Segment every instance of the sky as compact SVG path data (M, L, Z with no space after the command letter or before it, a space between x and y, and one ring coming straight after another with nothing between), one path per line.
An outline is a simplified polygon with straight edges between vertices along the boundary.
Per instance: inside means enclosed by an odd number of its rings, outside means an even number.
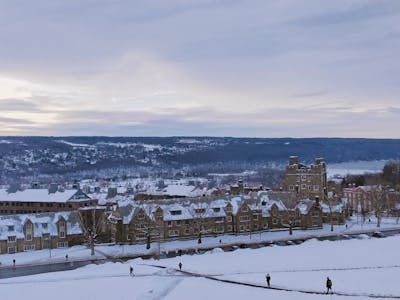
M400 138L400 0L343 0L339 1L311 0L142 0L72 0L64 1L42 0L0 0L0 135L57 135L164 136L304 137L341 137Z

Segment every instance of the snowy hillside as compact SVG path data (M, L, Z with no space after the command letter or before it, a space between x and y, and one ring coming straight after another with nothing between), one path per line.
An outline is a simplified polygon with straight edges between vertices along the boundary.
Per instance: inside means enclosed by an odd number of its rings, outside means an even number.
M300 139L286 138L256 138L177 137L2 137L0 143L0 183L31 176L49 176L54 181L54 176L79 177L108 177L126 175L133 175L175 172L181 175L189 173L198 176L205 176L210 173L240 173L247 170L253 171L259 167L278 168L283 170L289 156L298 155L301 162L310 163L317 157L324 157L328 164L353 161L368 161L397 159L400 155L400 140L374 139L345 139L323 138Z
M378 239L362 236L358 239L331 242L311 240L300 245L267 247L258 249L240 249L233 252L223 252L216 249L203 255L183 256L158 261L137 259L126 262L109 263L101 265L90 265L77 270L0 280L2 299L24 300L28 291L31 299L99 299L163 299L167 300L188 299L230 299L234 300L253 299L325 299L324 294L309 294L309 292L323 293L325 289L325 282L327 275L333 280L333 292L346 294L348 296L328 295L329 299L370 299L369 295L399 298L400 294L398 279L400 275L400 254L395 250L400 242L399 236ZM248 286L211 280L210 276L214 278L234 281L240 283L251 283L262 287ZM272 289L265 289L265 275L268 271L271 275ZM183 270L196 273L195 277L176 270L180 261L183 265ZM129 276L129 265L134 267L134 277ZM166 266L165 270L152 265Z

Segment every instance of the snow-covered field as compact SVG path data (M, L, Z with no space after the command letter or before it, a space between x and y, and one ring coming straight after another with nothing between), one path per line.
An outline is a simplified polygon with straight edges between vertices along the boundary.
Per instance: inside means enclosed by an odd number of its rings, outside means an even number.
M201 255L184 255L180 257L158 260L147 260L137 259L126 262L108 263L100 265L90 265L71 271L44 274L0 280L0 298L5 300L39 299L95 299L99 300L106 299L228 299L324 299L369 299L368 294L400 297L400 286L397 281L400 276L400 253L398 249L400 236L381 238L370 238L363 234L359 239L336 241L324 241L310 240L299 245L287 246L273 246L256 249L241 249L231 252L223 252L218 248ZM176 270L180 261L183 265L183 270L222 279L265 285L265 273L270 272L272 279L272 286L294 291L285 291L246 286L212 280L206 277L194 277ZM327 275L332 279L334 292L351 294L350 296L311 294L302 293L295 290L304 290L321 292L325 291L325 282ZM129 276L129 265L133 265L135 276ZM165 270L151 265L166 266ZM85 250L77 248L77 252Z
M344 177L347 175L360 175L368 173L377 173L381 172L387 160L377 160L373 161L358 161L329 164L327 166L327 174L328 178L332 178L340 176L340 177Z

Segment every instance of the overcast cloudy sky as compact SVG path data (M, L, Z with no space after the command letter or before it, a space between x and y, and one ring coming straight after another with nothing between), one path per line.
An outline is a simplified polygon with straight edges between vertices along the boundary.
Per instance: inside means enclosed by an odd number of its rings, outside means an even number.
M185 135L276 137L379 137L400 138L400 1L372 0L353 1L297 0L274 1L260 0L109 0L71 0L65 1L43 0L0 0L0 135L89 135L162 136Z

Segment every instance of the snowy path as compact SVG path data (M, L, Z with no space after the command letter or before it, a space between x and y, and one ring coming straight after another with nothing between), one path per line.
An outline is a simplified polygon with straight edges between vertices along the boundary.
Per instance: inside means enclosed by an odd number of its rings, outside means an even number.
M186 271L182 271L177 269L173 269L176 271L189 276L198 277L204 278L220 282L239 285L247 286L256 288L260 288L269 290L273 290L289 292L296 292L305 294L322 295L327 295L325 296L333 295L349 297L364 297L375 298L396 299L400 299L400 295L388 295L378 294L358 293L334 292L327 294L326 292L316 291L318 290L298 289L293 288L278 286L274 286L268 287L264 285L259 285L259 284L237 281L215 277L210 275ZM165 270L167 267L159 265L147 264L143 264L143 265L160 268ZM246 274L245 272L240 274ZM222 275L228 275L227 273Z
M86 299L106 300L110 299L127 300L174 300L189 299L193 300L220 299L241 300L245 299L258 300L270 299L279 300L317 300L322 299L341 300L364 300L376 298L387 299L400 299L400 287L398 283L400 276L400 253L397 249L400 242L400 235L383 238L371 238L367 236L347 240L329 241L308 240L301 244L289 246L273 246L256 249L238 249L229 253L217 248L199 255L186 255L158 260L145 260L140 258L124 261L117 259L97 265L93 264L73 270L0 280L1 300L19 300L26 299L26 290L32 299L53 300ZM325 283L327 275L332 279L334 294L325 295ZM271 288L266 288L265 275L268 271L272 275ZM97 256L102 257L115 254L100 248ZM129 276L130 265L134 267L135 276ZM176 270L180 261L183 265L183 273ZM76 257L79 252L88 250L76 249Z

